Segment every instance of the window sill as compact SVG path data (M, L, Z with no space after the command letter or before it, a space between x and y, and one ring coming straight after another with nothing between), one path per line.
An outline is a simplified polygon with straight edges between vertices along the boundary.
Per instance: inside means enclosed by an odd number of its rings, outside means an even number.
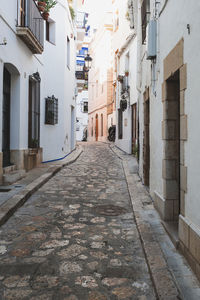
M50 41L46 40L46 42L47 42L55 46L56 46L56 43L54 43Z

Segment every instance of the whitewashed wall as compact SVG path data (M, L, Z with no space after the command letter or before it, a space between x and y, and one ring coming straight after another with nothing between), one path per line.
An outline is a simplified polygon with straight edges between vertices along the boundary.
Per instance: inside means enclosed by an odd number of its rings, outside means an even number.
M75 145L71 145L71 141L74 137L71 132L72 124L71 107L75 107L75 50L74 29L71 20L67 3L66 1L60 0L54 9L51 10L50 18L55 22L55 45L45 40L44 63L44 87L41 99L42 103L41 108L41 145L43 148L43 157L44 161L60 158L66 155L73 149ZM45 105L45 97L53 95L58 99L58 124L54 125L44 125ZM67 36L70 41L70 67L67 66ZM73 127L75 128L75 122Z
M135 36L133 39L122 54L119 59L119 67L118 72L120 75L124 75L125 70L126 66L126 56L129 52L129 73L130 99L128 100L128 104L127 108L123 113L123 137L122 139L118 139L118 125L117 127L115 144L124 151L130 154L132 153L132 116L131 105L137 102L137 91L136 87L137 81L137 39ZM118 85L117 90L117 97L116 110L117 126L118 124L118 109L120 108L120 104L121 96L120 87L121 83L118 82L117 85Z
M87 128L88 124L88 113L84 113L83 110L83 103L84 101L88 101L88 92L86 89L85 91L83 90L80 94L79 92L76 102L76 117L79 122L76 123L76 125L79 130L76 130L76 140L78 141L82 141L83 137L83 133L85 128Z
M200 71L199 67L200 63L200 54L199 50L200 46L200 34L199 36L200 21L199 17L200 13L200 2L195 0L187 1L178 0L176 1L169 1L165 9L160 17L160 74L158 78L158 85L160 86L163 79L163 65L162 61L175 46L180 39L184 38L184 61L187 65L187 88L185 92L185 113L188 117L188 139L185 143L185 164L188 170L187 181L188 190L185 196L185 209L186 217L190 219L195 225L200 226L200 219L199 208L200 202L199 198L200 164L199 148L200 144L200 137L198 127L199 121L200 101L198 100L199 96L199 81ZM159 110L162 114L161 92L161 88L157 90ZM190 24L190 35L187 29L187 24ZM160 126L159 136L161 131L161 124ZM162 155L161 151L159 156Z
M12 75L16 74L16 80L18 81L16 89L11 88L12 92L11 99L11 150L20 149L18 150L27 149L28 145L28 88L29 76L38 71L43 78L43 59L41 55L33 55L31 51L27 47L16 35L17 6L17 1L10 2L5 0L1 0L0 17L0 43L5 36L7 40L7 46L0 46L0 113L1 111L0 120L2 120L3 83L3 70L4 64L10 64ZM0 121L0 152L2 148L2 121ZM43 87L43 80L41 83L41 90Z
M44 51L42 55L33 55L24 42L19 39L16 35L17 5L17 1L10 2L2 0L0 11L0 25L1 29L0 36L0 42L5 36L8 43L6 46L0 46L0 110L2 113L3 79L3 68L4 64L12 64L17 69L12 71L16 73L12 87L11 104L11 150L22 150L28 148L28 90L29 76L36 72L40 72L41 82L41 122L40 145L43 149L43 161L50 160L62 157L69 153L76 146L71 144L71 139L75 136L75 132L71 132L72 125L71 122L71 107L75 107L75 51L74 30L69 11L67 2L63 0L59 0L55 8L51 10L50 18L56 22L55 31L55 45L45 41L44 47ZM44 124L45 114L45 97L53 95L58 98L59 102L58 124L53 126ZM71 46L71 60L69 69L66 62L67 56L67 36L69 37ZM2 146L2 122L0 122L0 151ZM17 80L17 84L14 91L14 85Z

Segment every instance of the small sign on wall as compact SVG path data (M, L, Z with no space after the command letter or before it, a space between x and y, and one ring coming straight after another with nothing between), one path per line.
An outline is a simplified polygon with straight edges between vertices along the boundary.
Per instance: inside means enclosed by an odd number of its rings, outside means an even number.
M124 126L127 127L128 123L128 121L126 117L124 120Z

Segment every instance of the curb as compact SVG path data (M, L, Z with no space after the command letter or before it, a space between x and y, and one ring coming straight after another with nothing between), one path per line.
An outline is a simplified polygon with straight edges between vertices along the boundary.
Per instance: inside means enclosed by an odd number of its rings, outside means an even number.
M64 167L73 163L79 158L83 151L81 146L77 151L77 153L73 152L72 153L73 157L68 156L68 161L64 162L65 163L50 166L47 172L29 184L22 190L20 192L9 199L4 203L2 205L0 208L0 226L2 226L16 211L19 208L29 199L31 195L35 192Z
M143 193L148 202L150 197L145 189L142 185L141 181L138 174L130 174L128 166L128 162L120 154L115 151L115 147L111 147L111 149L116 156L121 159L128 188L134 216L137 228L146 260L150 274L154 287L157 299L161 300L170 300L181 299L179 290L178 289L169 270L161 249L159 243L157 242L152 230L150 224L143 219L142 214L143 210L144 210L142 202L140 199L141 197L141 193Z

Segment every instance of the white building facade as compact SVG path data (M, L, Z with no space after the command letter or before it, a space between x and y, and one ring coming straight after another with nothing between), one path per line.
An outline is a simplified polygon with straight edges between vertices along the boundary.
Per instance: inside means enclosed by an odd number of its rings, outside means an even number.
M199 107L198 96L198 66L200 59L199 49L200 39L198 34L199 22L200 4L195 1L159 1L134 1L138 6L137 11L138 15L137 22L138 54L138 77L137 84L139 113L138 111L139 125L139 171L144 184L148 186L156 207L165 223L166 228L178 243L181 250L187 258L196 273L200 278L200 223L199 208L200 204L198 187L200 176L199 168L200 162L198 152L198 147L200 140L197 128ZM176 229L171 232L171 228Z
M1 29L0 38L0 42L6 37L7 44L0 46L0 154L0 175L2 183L3 171L11 166L15 169L23 169L28 170L32 168L43 161L58 159L65 156L74 148L75 140L74 136L75 128L75 115L73 116L75 104L74 89L75 91L75 50L74 31L67 2L63 0L59 0L55 8L51 10L50 17L48 25L44 21L35 1L25 1L26 6L20 6L21 1L13 1L12 3L2 0L0 12L0 23ZM49 98L49 104L45 99ZM48 26L48 35L46 30Z
M137 123L136 119L137 113L137 91L136 87L137 81L137 37L135 27L134 29L133 7L130 7L129 2L125 4L118 0L113 1L113 18L114 22L113 39L113 50L115 54L114 78L116 83L115 93L116 101L116 138L115 143L119 148L128 153L131 154L136 151L137 143Z
M88 121L88 91L86 90L81 90L83 91L79 92L76 100L76 140L78 141L82 141L87 139Z

